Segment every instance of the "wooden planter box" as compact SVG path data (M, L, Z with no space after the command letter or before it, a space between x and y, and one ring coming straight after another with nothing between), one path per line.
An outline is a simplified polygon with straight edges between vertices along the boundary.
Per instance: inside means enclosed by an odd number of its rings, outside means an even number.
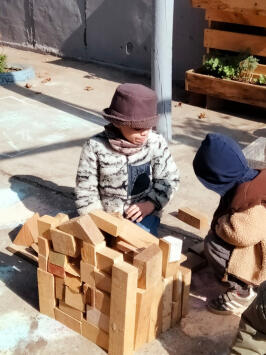
M204 30L204 45L207 53L216 50L238 52L248 52L253 55L266 58L266 0L260 0L256 1L250 0L191 0L193 7L205 9L205 18L208 22L208 28ZM209 95L220 98L254 105L265 108L266 106L266 87L245 83L221 79L206 75L198 74L191 70L186 72L186 90L192 92L205 95ZM254 74L254 78L258 78L260 74L266 74L266 65L260 64L257 68Z
M197 73L193 70L186 71L186 79L185 83L186 87L186 91L205 95L212 96L222 99L230 100L266 108L266 86L261 86L230 80L217 78L212 76Z

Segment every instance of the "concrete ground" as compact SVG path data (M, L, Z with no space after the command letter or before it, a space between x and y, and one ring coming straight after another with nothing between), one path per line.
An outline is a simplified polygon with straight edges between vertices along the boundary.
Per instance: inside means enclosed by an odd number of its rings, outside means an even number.
M0 347L0 354L106 354L100 348L53 320L39 313L36 276L36 268L29 263L11 254L5 249L11 242L21 224L35 212L53 215L59 212L75 215L73 192L77 167L82 144L91 136L103 129L104 122L99 112L109 104L117 84L125 82L139 82L149 85L148 79L119 71L90 64L64 60L48 55L38 54L4 47L10 63L29 64L35 68L36 78L27 82L29 88L25 88L25 83L0 87L0 161ZM168 206L163 216L160 235L175 235L184 238L184 249L205 235L177 220L171 213L177 211L181 205L206 213L210 221L219 199L217 195L205 189L197 180L193 173L192 162L195 153L205 135L210 132L219 132L227 134L235 139L244 147L260 136L266 136L265 121L265 112L238 104L223 106L219 111L199 108L187 104L182 90L176 87L173 105L173 141L170 148L176 162L180 169L182 182L178 193ZM193 275L190 298L190 309L188 314L179 325L166 332L156 340L140 349L136 354L228 354L237 329L239 318L235 316L216 316L206 311L206 299L214 296L224 288L215 281L211 270L207 267Z

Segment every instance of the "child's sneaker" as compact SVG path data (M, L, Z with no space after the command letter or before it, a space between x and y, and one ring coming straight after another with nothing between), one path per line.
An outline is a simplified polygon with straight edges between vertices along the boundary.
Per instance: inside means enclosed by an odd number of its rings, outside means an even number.
M207 306L210 311L214 313L223 315L237 314L239 315L245 311L255 298L257 294L254 291L252 287L248 289L248 295L241 296L238 291L234 289L230 289L225 293L210 301Z

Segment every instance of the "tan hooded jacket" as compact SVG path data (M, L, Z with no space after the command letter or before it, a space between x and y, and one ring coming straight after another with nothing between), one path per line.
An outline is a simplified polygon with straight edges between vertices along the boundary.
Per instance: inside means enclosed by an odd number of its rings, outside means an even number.
M225 214L221 215L216 220L214 226L216 234L226 242L235 246L229 261L227 272L248 283L257 285L266 280L266 169L260 172L253 180L241 184L237 188L231 203Z

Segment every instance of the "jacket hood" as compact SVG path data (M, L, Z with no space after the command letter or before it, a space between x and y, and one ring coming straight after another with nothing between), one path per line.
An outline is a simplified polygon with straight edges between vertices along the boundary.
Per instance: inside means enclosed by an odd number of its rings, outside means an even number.
M258 172L259 171L249 168L247 161L239 145L231 138L221 134L208 134L202 142L200 147L197 152L193 161L193 165L194 171L197 177L205 187L216 192L222 196L227 192L237 185L251 180L257 176Z

